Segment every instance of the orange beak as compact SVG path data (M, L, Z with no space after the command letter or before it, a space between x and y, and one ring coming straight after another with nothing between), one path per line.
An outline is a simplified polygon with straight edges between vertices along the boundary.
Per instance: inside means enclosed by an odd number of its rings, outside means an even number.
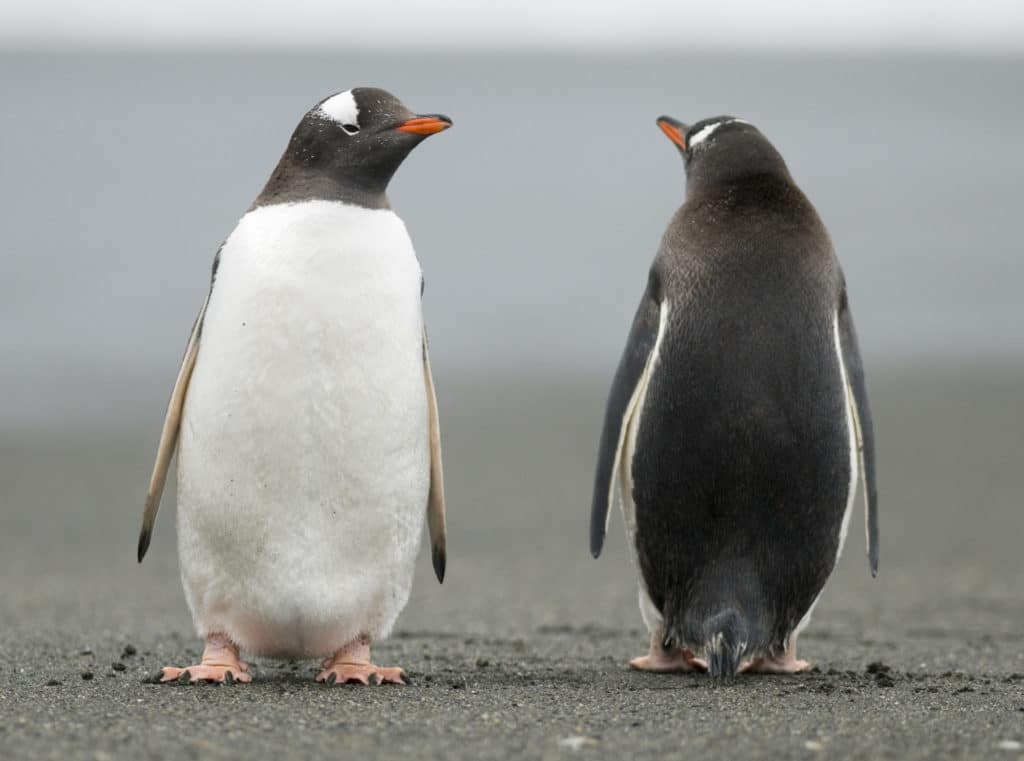
M397 130L413 134L428 136L442 131L452 126L452 121L448 117L441 115L432 115L413 118L406 121L396 127Z
M667 137L681 149L685 151L687 149L686 146L685 138L679 124L675 120L671 120L667 117L661 117L656 121L659 127Z

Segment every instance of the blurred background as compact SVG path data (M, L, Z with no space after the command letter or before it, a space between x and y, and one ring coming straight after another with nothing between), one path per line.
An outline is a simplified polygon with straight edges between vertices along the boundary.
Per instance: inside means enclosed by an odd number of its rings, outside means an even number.
M817 618L889 634L916 625L960 631L1020 631L1024 346L1019 295L1024 278L1020 232L1024 58L1024 6L1014 0L953 2L836 0L816 3L523 2L225 2L189 0L160 4L62 1L0 4L0 599L2 626L89 631L190 631L176 570L173 485L166 496L150 555L140 568L134 558L142 504L168 395L192 321L205 295L213 253L261 188L303 112L329 93L360 85L385 86L415 110L449 114L456 127L418 147L391 184L392 203L409 227L426 276L426 310L445 441L450 529L449 579L438 588L424 553L411 607L399 627L524 632L566 623L640 628L634 585L617 516L600 562L587 552L590 486L605 396L664 226L684 195L682 162L653 122L663 112L688 122L725 112L752 121L775 143L829 227L846 273L875 409L883 528L882 575L871 582L856 531Z

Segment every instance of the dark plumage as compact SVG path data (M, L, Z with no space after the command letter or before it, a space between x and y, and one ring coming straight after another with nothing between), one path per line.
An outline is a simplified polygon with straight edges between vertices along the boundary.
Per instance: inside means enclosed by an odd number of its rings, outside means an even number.
M687 172L687 196L665 233L610 394L596 476L591 528L591 552L600 553L614 483L625 476L626 510L635 509L635 546L642 586L661 618L651 635L704 656L713 675L733 675L744 658L782 658L795 644L790 639L824 586L837 560L851 485L851 435L847 414L861 433L870 502L869 541L872 572L878 566L872 427L843 276L828 234L813 207L793 181L781 156L754 126L725 116L688 127L663 116L658 123L681 149ZM857 404L848 405L847 385Z

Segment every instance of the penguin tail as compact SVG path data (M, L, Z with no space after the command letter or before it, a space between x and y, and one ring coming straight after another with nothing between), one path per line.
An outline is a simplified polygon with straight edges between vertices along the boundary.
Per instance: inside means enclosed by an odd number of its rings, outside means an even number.
M746 652L749 639L749 631L747 623L743 616L735 608L729 608L710 617L705 624L706 637L704 645L710 676L714 678L731 678L737 674L741 661Z

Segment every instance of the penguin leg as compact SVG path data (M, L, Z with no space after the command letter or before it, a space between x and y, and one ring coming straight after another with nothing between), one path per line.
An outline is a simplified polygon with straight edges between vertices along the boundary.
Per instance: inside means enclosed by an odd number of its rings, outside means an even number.
M742 673L779 674L793 674L808 671L813 667L808 661L796 659L796 636L792 636L785 651L779 655L760 656L741 666L738 672Z
M364 685L373 684L406 684L406 674L401 667L380 667L370 663L370 639L364 635L349 643L323 662L323 670L316 676L316 681L329 684L359 683Z
M160 682L165 683L178 681L183 678L191 683L201 682L230 683L238 682L247 683L252 680L248 664L240 660L238 648L225 634L211 634L206 637L204 652L200 663L183 668L167 667L162 668Z
M707 664L701 659L697 658L691 650L675 646L665 649L663 641L663 635L657 632L652 632L650 639L649 654L632 659L629 663L630 667L636 670L659 673L702 672L707 670Z

